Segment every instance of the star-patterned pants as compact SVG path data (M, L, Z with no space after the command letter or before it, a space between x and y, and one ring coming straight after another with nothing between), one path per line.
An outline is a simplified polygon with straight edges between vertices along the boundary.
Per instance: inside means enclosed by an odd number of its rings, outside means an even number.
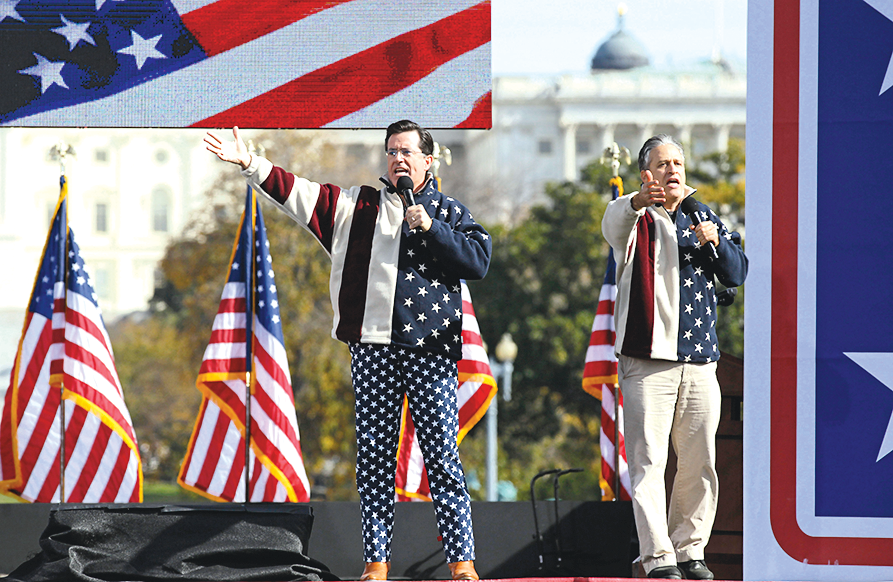
M458 451L458 413L456 393L458 381L456 363L447 357L390 346L352 343L350 347L352 379L356 397L357 483L360 500L365 562L390 560L394 517L396 461L400 424L400 414L404 393L407 397L428 476L438 526L448 563L475 559L470 500Z

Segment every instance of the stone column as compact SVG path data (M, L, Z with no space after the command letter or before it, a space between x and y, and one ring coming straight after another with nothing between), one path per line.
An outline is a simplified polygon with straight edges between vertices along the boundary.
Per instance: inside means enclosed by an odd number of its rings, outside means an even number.
M577 124L567 124L562 126L563 142L563 176L566 181L574 181L577 179L576 156L576 138Z
M727 124L721 125L714 125L713 147L713 151L718 152L726 152L728 148L728 144L731 126Z
M633 149L637 155L645 141L654 135L654 126L651 124L638 125L639 134L638 141L630 149L632 153Z
M616 124L606 124L600 126L601 134L601 138L599 152L604 151L606 148L611 147L615 140L615 134Z

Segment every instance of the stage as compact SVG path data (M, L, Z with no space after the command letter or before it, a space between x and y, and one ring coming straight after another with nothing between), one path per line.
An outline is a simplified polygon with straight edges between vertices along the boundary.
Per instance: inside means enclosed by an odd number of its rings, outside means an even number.
M0 504L0 575L17 571L14 580L291 580L309 572L311 579L357 579L362 569L359 504L351 502L315 502L304 504L90 505ZM639 552L629 502L585 502L544 500L536 502L536 517L531 502L473 502L477 557L475 564L482 579L592 581L627 579L642 575L632 564ZM391 580L443 580L449 578L430 503L397 503L391 573ZM734 553L723 555L724 536L718 533L716 549L708 545L707 563L720 579L741 580L740 545Z

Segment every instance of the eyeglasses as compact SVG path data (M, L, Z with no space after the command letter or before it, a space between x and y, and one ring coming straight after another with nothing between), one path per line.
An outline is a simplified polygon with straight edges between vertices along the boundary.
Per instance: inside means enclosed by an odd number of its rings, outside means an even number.
M388 157L395 158L399 154L406 159L414 154L419 154L423 152L419 151L415 151L407 149L390 149L385 151Z

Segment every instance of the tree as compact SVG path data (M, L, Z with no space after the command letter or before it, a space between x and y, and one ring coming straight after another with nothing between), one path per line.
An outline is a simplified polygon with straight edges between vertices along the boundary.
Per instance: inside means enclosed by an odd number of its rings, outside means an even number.
M166 281L153 300L153 309L146 319L119 326L115 333L119 370L124 370L137 433L150 446L152 470L147 476L165 480L175 480L198 410L200 394L194 386L219 303L245 198L246 184L234 166L221 166L221 176L206 195L205 210L195 217L182 236L171 242L160 265ZM354 484L355 439L348 349L331 337L332 313L328 292L329 258L313 237L265 200L261 203L270 242L299 425L305 466L317 493L323 484L328 499L356 499ZM378 170L362 162L362 151L352 157L323 142L317 133L271 132L258 137L279 164L299 174L306 171L323 182L342 169L333 162L349 160L342 178L373 183ZM163 462L155 462L162 450L169 451Z

